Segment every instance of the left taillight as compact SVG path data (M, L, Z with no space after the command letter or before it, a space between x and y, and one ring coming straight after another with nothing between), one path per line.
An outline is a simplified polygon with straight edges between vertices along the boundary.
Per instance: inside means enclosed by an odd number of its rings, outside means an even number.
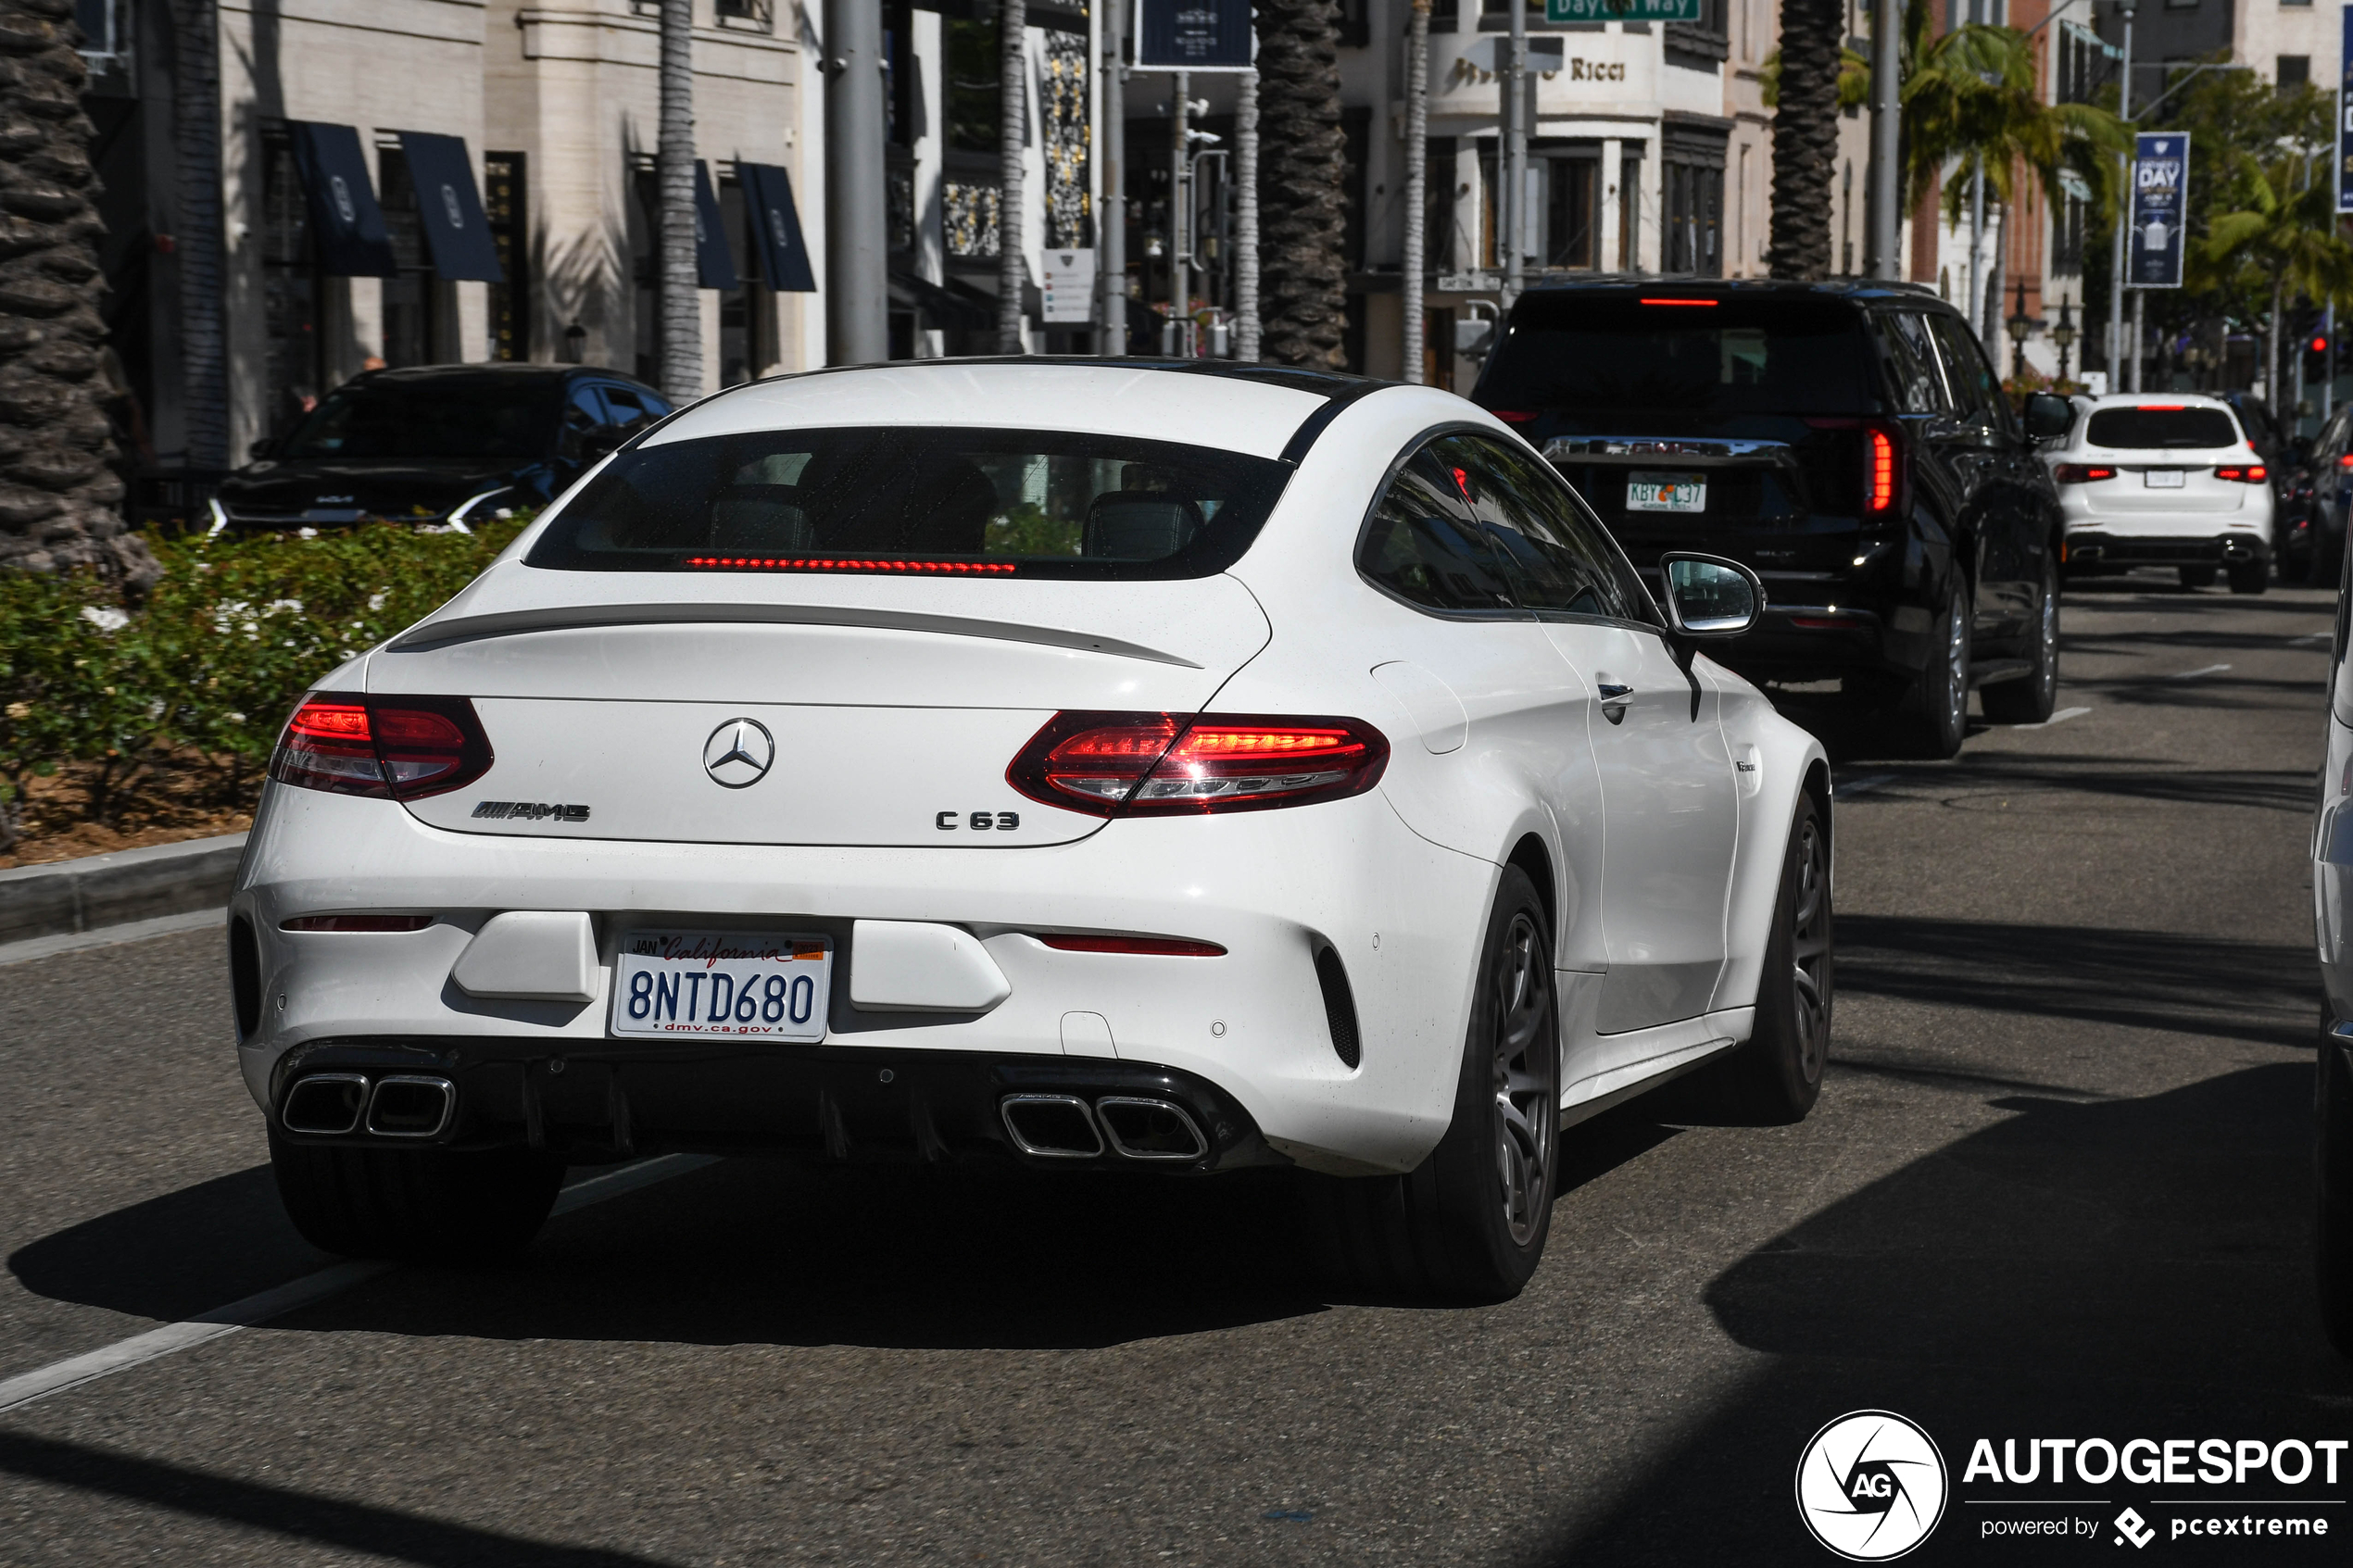
M271 764L271 778L291 785L380 798L418 799L459 788L484 775L494 761L490 744L468 699L431 696L349 696L322 695L307 697L291 717Z
M1038 732L1009 766L1007 781L1031 799L1103 817L1198 814L1302 805L1358 795L1377 784L1390 754L1387 739L1371 726L1354 719L1148 713L1069 712L1057 715Z

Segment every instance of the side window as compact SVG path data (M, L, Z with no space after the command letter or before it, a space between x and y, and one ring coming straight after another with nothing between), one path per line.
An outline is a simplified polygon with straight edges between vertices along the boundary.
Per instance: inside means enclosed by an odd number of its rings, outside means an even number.
M1876 316L1875 323L1890 388L1900 413L1935 415L1948 411L1948 404L1926 315L1916 311L1890 311Z
M561 418L560 448L565 458L577 461L585 452L585 437L608 423L608 417L596 385L582 382L572 388Z
M1437 611L1513 611L1505 571L1490 541L1472 521L1453 476L1427 445L1396 472L1378 505L1358 555L1358 567L1368 577L1408 603Z
M1965 420L2013 434L2007 399L1973 333L1957 318L1939 315L1931 319L1958 415Z
M611 384L605 384L600 387L611 423L633 434L658 416L651 412L639 394L632 389Z
M1441 459L1454 469L1477 519L1493 538L1511 575L1514 596L1523 608L1625 620L1643 619L1619 573L1617 553L1579 511L1565 484L1540 461L1496 441L1472 436L1452 436L1436 443Z

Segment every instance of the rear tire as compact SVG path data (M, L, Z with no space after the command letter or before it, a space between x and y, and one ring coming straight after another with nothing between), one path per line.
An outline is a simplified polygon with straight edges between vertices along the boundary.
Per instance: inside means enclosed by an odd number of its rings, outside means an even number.
M476 1264L500 1260L520 1251L536 1234L551 1210L565 1171L561 1160L523 1149L469 1151L316 1146L290 1142L271 1131L271 1161L283 1204L300 1235L321 1250L361 1258Z
M2317 1198L2316 1259L2321 1312L2327 1336L2340 1354L2353 1359L2353 1066L2347 1062L2347 1045L2333 1036L2324 1015L2320 1039L2316 1100L2316 1154Z
M1532 881L1516 867L1506 868L1489 920L1450 1124L1435 1151L1406 1175L1345 1178L1302 1173L1302 1197L1327 1270L1348 1286L1388 1297L1490 1301L1516 1297L1532 1274L1545 1246L1557 1173L1561 1069L1550 926Z
M1966 735L1969 667L1971 659L1969 596L1965 580L1957 580L1931 633L1931 653L1905 704L1901 718L1908 750L1926 759L1943 760L1958 755Z
M2244 565L2233 565L2227 571L2227 580L2230 592L2237 596L2260 595L2267 593L2271 574L2268 563L2259 558Z
M2214 584L2218 576L2218 568L2211 566L2183 566L2176 569L2180 583L2183 588L2192 590L2207 588Z
M1833 917L1829 838L1819 809L1810 794L1802 797L1792 827L1758 989L1755 1024L1749 1040L1694 1074L1690 1089L1674 1098L1709 1121L1743 1125L1791 1124L1804 1120L1818 1100L1827 1060L1835 996Z
M2036 610L2028 638L2028 652L2032 667L2027 676L1982 687L1979 697L1985 717L1990 721L2011 724L2035 724L2046 721L2055 709L2058 675L2058 585L2055 568L2046 561Z

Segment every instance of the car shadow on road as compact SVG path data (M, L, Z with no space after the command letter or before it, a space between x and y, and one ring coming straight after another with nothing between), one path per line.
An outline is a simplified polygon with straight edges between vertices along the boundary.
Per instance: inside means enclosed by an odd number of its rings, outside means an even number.
M2301 999L2317 995L2317 964L2309 948L2139 930L1902 917L1839 915L1836 978L1841 990L1947 1006L2086 1021L2299 1047L2311 1042L2314 1015Z
M1851 1410L1890 1409L1923 1424L1944 1450L1956 1500L1921 1561L1970 1558L1984 1511L1962 1505L1961 1470L1977 1437L2240 1436L2334 1436L2353 1388L2353 1370L2331 1353L2319 1324L2309 1260L2309 1067L2277 1064L2240 1071L2148 1098L2083 1103L2021 1095L1992 1099L2009 1118L1917 1160L1807 1218L1717 1274L1703 1298L1724 1334L1770 1361L1724 1394L1606 1504L1567 1504L1560 1522L1526 1561L1576 1565L1818 1562L1829 1560L1800 1526L1791 1489L1802 1447L1822 1424ZM2148 1487L2007 1489L2011 1496L2099 1496L2158 1518Z

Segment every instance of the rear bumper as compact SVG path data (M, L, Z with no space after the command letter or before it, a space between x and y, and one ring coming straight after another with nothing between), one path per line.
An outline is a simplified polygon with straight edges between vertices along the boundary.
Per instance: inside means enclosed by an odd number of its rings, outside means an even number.
M231 903L232 944L251 934L239 1059L252 1097L275 1119L289 1055L393 1040L401 1053L460 1053L442 1069L497 1138L524 1130L519 1073L561 1060L616 1065L638 1142L652 1147L804 1148L818 1098L886 1089L868 1062L924 1058L1182 1073L1213 1088L1276 1152L1331 1172L1411 1169L1450 1121L1484 915L1500 871L1489 861L1437 847L1407 831L1380 793L1291 810L1123 822L1077 843L1022 849L837 848L625 842L451 833L420 822L397 804L269 785ZM827 1040L820 1047L612 1038L608 1026L614 950L623 932L639 927L824 933L837 948ZM862 1011L849 1000L855 921L919 921L961 926L983 946L1012 994L982 1014ZM587 1003L470 997L451 978L458 959L494 915L512 909L586 911L598 957ZM1158 935L1217 943L1228 951L1215 959L1062 951L1037 940L1039 930ZM1353 1069L1337 1055L1315 958L1327 946L1343 960L1363 1045ZM399 933L286 932L291 916L367 911L430 914L424 929ZM874 1110L869 1137L892 1120L906 1139L902 1110Z
M478 1035L325 1039L285 1052L271 1073L271 1121L290 1141L322 1146L532 1148L589 1161L666 1152L754 1153L860 1163L991 1160L1050 1168L1152 1170L1189 1175L1288 1161L1271 1150L1241 1104L1201 1075L1151 1063L824 1046L731 1047L673 1041L586 1041L554 1051L540 1042ZM281 1118L291 1087L320 1073L380 1083L387 1077L447 1081L454 1100L441 1128L421 1135L294 1133ZM1198 1135L1198 1151L1176 1156L1137 1148L1106 1132L1103 1100L1175 1105ZM1088 1137L1043 1147L1013 1137L1003 1109L1009 1098L1085 1107L1076 1126L1094 1129Z
M2089 528L2070 530L2065 544L2065 561L2070 568L2153 566L2224 566L2270 560L2270 543L2249 529L2201 535L2173 534L2152 536Z

